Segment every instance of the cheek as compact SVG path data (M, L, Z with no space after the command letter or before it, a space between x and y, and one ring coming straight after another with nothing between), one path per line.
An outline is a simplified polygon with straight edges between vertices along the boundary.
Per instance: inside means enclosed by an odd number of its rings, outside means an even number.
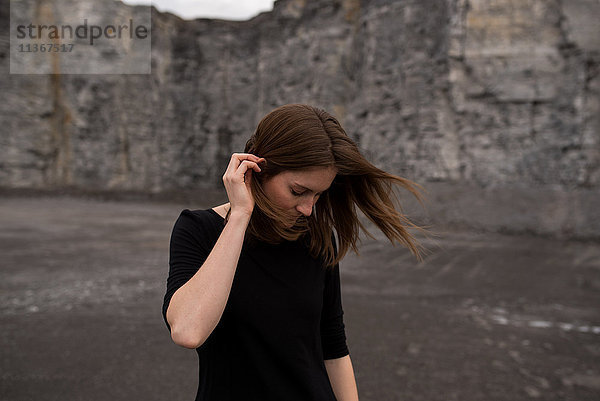
M291 194L287 194L286 191L282 191L278 194L277 201L278 203L281 207L286 208L293 208L295 205L294 197Z
M266 194L272 202L276 203L279 207L286 208L290 208L294 207L295 203L291 193L289 193L286 189L279 185L273 185L273 183L269 183L271 184L266 184L263 188Z

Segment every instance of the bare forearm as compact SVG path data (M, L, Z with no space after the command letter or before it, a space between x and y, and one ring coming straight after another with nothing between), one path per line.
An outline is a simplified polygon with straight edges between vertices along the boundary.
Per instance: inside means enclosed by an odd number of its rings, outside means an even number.
M329 360L325 360L325 366L337 401L359 401L357 387L350 355L343 356L345 357Z
M220 320L228 299L243 243L246 228L249 221L249 216L242 214L232 214L212 250L204 263L193 277L173 294L167 312L167 319L171 328L171 335L174 342L187 348L195 348L201 345L214 329Z

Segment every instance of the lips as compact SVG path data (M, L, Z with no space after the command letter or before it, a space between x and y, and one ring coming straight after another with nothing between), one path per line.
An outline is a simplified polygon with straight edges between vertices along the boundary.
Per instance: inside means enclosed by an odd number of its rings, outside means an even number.
M298 220L304 215L300 214L298 215L292 215L290 216L291 220L290 219L289 224L294 225L298 222Z

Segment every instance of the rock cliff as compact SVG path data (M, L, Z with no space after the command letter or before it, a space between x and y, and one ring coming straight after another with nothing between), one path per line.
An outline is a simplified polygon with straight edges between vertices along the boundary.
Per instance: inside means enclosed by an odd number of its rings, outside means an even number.
M275 107L287 103L311 103L333 112L375 165L419 182L433 192L432 214L443 221L480 227L587 237L600 237L600 217L596 211L600 182L600 4L594 0L550 1L528 0L423 0L419 1L359 0L279 0L272 11L243 22L203 19L188 21L152 9L152 73L147 75L8 75L8 1L2 0L0 10L0 89L4 100L0 108L0 185L7 188L90 188L158 192L222 187L221 177L231 153L240 151L261 117ZM127 5L110 2L94 2L97 7L112 7L116 13Z

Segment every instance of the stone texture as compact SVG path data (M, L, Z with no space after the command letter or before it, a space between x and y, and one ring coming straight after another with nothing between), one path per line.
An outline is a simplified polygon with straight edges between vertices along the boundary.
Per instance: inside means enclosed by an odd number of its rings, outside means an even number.
M240 151L262 116L281 103L307 102L335 113L369 159L379 166L433 188L433 181L505 192L507 214L538 214L538 205L529 201L551 193L548 205L564 205L563 199L595 199L600 193L600 59L599 2L590 0L555 1L515 0L332 1L278 0L273 11L242 22L202 19L188 21L152 9L152 75L64 75L26 76L8 75L8 1L2 0L0 10L0 70L3 75L0 86L5 100L0 107L0 185L9 188L73 188L159 192L222 187L221 177L232 152ZM594 215L595 201L586 201L556 209L559 215L569 216L575 207L578 221L566 218L558 225L521 224L523 217L506 223L533 232L571 232L575 235L600 237L600 225L585 225ZM466 213L460 220L484 227L494 216L475 221ZM119 2L97 2L97 7L127 8ZM482 192L471 197L471 204L478 205Z

